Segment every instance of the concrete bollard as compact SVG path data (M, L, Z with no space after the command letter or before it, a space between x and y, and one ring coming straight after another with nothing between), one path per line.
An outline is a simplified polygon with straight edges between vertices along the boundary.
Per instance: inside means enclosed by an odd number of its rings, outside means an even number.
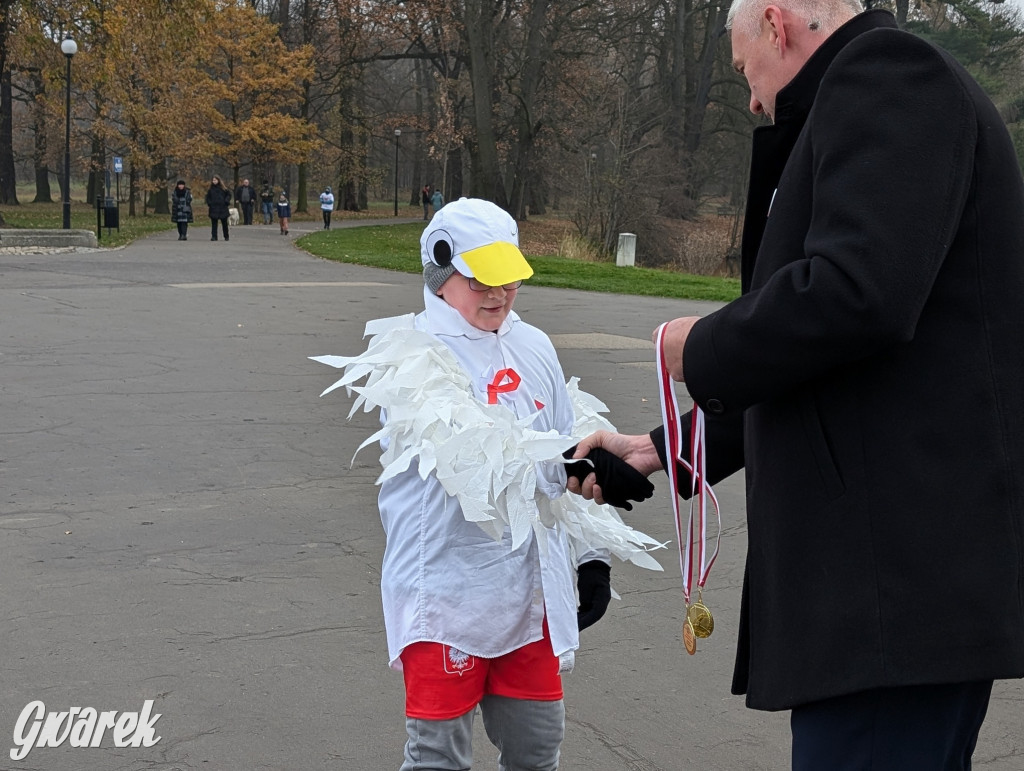
M636 235L632 233L619 233L616 257L616 266L635 266Z

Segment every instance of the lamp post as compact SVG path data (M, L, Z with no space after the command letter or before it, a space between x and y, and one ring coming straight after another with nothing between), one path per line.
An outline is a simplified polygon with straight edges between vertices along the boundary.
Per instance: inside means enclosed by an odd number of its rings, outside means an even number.
M398 217L398 160L399 138L401 134L401 129L394 129L395 145L394 183L394 216Z
M65 144L64 175L63 227L63 229L70 229L71 224L70 173L70 137L71 115L71 64L72 58L77 52L78 47L74 40L67 38L61 42L61 50L66 57L67 62L66 75L66 121Z

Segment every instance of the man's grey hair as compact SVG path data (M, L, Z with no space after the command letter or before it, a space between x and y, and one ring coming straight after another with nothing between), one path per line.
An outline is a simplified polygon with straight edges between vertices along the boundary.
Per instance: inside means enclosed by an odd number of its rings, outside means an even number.
M728 12L726 28L742 33L752 39L760 35L762 13L769 5L775 5L788 12L805 20L810 29L821 32L827 36L848 20L853 15L860 14L864 9L861 0L734 0Z

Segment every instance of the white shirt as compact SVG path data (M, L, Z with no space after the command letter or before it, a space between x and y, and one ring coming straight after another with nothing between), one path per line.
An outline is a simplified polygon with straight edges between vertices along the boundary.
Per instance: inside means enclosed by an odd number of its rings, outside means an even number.
M401 669L400 654L407 645L420 641L439 642L482 658L495 658L541 638L545 611L554 654L560 656L579 647L573 574L566 537L561 530L547 529L547 554L542 558L535 533L513 552L508 527L501 541L495 541L476 524L466 521L456 499L448 497L433 475L421 480L415 463L405 472L382 483L378 504L387 539L382 569L381 588L391 667ZM455 309L425 288L426 310L415 317L415 328L430 332L450 348L472 381L475 396L486 402L488 385L500 369L512 368L522 379L516 391L498 395L499 401L521 417L538 412L537 402L544 405L532 428L541 431L552 429L569 436L573 425L573 410L557 355L547 335L511 312L497 334L472 327ZM537 465L538 488L553 499L564 493L566 477L563 465L553 463Z
M334 198L333 194L324 192L320 196L319 198L322 210L333 210L334 206Z

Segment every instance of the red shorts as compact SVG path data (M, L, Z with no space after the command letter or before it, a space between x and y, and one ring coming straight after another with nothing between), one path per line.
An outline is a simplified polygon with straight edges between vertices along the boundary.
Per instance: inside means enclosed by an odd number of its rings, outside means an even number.
M486 694L540 701L556 701L563 698L558 659L553 653L545 620L543 638L494 659L487 659L471 656L450 646L432 642L417 642L406 647L401 654L406 691L406 716L413 718L432 720L448 720L470 712Z

